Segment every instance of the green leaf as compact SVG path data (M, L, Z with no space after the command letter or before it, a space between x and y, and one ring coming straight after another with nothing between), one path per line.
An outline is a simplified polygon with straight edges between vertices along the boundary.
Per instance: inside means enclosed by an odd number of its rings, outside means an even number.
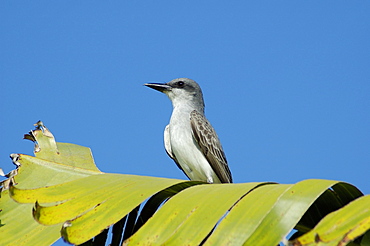
M170 245L276 245L284 239L294 227L298 231L296 235L304 235L289 242L293 245L329 245L341 243L344 245L363 235L362 242L366 243L368 239L370 203L368 196L362 197L362 193L355 187L343 182L328 180L306 180L293 184L278 184L267 182L235 184L205 184L201 182L118 174L101 173L95 165L89 148L76 145L55 142L53 135L40 121L35 130L24 137L35 142L35 157L24 155L12 155L13 162L20 166L8 175L9 179L3 182L0 203L1 212L0 241L2 245L50 245L62 235L65 240L74 244L81 244L94 237L96 241L106 239L107 228L115 223L113 239L117 244L121 241L124 228L124 245L142 244L149 245L165 244Z
M370 195L366 195L355 200L339 210L331 213L321 220L314 229L304 235L293 241L293 245L305 245L309 246L314 245L345 245L363 234L370 229Z
M177 245L181 244L192 245L199 245L217 223L233 204L248 192L261 183L249 183L247 184L217 184L197 186L189 188L181 192L169 200L137 233L126 242L128 244L135 244L139 243L160 245L161 244ZM198 230L193 229L198 227Z
M60 237L60 229L61 225L57 225L52 227L47 227L39 224L32 218L32 212L33 204L18 204L10 198L8 189L1 192L0 207L2 211L0 214L1 217L0 238L1 245L50 245Z
M61 164L67 165L71 167L75 167L80 168L87 170L101 172L96 166L93 159L90 149L86 147L68 143L57 143L52 133L46 128L41 121L40 121L35 124L37 130L34 130L25 135L23 138L31 140L35 143L34 153L37 158L46 160Z
M36 143L35 154L43 159L33 157L25 155L12 155L14 158L14 162L22 165L16 171L16 176L9 178L10 179L2 183L2 188L0 202L1 215L0 239L1 245L50 245L60 237L60 231L62 224L47 227L40 224L35 221L32 215L32 210L35 204L20 204L11 199L9 195L9 191L4 183L10 181L17 184L17 188L32 188L43 187L62 183L99 173L101 173L96 167L92 167L93 161L90 149L85 147L72 144L56 143L50 132L44 126L39 128L24 137L30 139ZM61 150L55 151L57 145ZM56 160L62 163L53 162ZM46 137L42 132L46 132Z

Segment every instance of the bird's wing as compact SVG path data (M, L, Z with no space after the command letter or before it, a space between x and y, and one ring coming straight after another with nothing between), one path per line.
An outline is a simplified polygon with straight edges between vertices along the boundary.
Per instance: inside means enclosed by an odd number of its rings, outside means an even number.
M166 152L171 159L173 159L176 164L180 170L182 170L185 175L190 179L188 175L185 172L177 160L173 152L172 151L170 139L169 129L169 125L168 124L165 128L164 133L164 144Z
M207 119L201 114L195 110L193 110L190 115L192 132L194 138L198 144L201 150L215 172L222 183L232 183L232 177L227 162L226 157L222 148L221 144L215 131Z

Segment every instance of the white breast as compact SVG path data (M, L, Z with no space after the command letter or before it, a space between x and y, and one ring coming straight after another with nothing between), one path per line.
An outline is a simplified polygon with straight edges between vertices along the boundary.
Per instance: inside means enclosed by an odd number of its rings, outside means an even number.
M207 182L212 183L220 183L219 179L215 173L199 148L192 135L192 131L190 123L190 111L186 110L182 110L178 108L173 111L171 118L169 127L170 141L172 152L175 156L177 160L185 172L191 180L198 180Z

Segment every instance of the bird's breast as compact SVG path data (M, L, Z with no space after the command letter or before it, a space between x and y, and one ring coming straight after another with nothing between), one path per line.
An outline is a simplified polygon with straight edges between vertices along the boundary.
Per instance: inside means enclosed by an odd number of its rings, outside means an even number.
M190 112L189 115L172 115L170 120L169 131L172 152L176 158L178 162L191 180L200 180L208 182L210 181L217 181L218 179L204 155L196 142L193 137L190 120Z

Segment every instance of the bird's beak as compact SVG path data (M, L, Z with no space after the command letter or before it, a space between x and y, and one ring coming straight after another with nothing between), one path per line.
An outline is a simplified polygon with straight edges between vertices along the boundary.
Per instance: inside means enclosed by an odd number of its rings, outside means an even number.
M161 92L165 92L171 90L171 87L168 85L164 83L148 83L144 84L144 85L156 90L160 91Z

